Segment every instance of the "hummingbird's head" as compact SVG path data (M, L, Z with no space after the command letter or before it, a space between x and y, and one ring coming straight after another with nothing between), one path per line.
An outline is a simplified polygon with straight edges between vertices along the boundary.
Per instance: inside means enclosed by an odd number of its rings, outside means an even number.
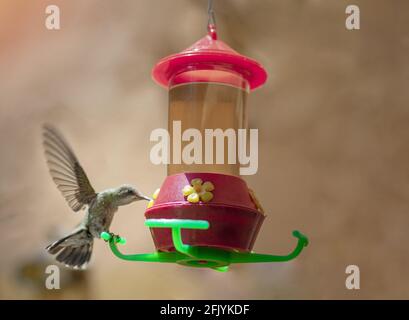
M116 201L118 206L126 205L131 203L135 201L144 200L152 200L148 197L147 197L138 191L133 187L130 185L123 185L119 187L118 187L116 191L117 198Z

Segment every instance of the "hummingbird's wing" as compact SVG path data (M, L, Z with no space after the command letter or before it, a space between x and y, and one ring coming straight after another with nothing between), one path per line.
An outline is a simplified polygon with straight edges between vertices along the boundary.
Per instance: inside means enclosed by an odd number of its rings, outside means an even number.
M67 201L69 205L74 211L78 211L85 205L89 204L96 197L96 193L91 185L85 172L81 166L75 155L70 147L58 130L49 125L43 125L43 143L48 166L51 175L58 188Z

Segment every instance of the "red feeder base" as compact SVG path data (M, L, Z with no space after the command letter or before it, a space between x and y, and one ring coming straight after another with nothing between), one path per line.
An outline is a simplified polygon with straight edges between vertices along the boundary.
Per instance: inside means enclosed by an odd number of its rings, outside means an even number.
M184 219L205 220L209 222L210 228L205 230L182 229L182 235L183 243L196 246L215 247L228 250L235 250L243 252L251 251L265 216L257 208L250 195L245 181L238 177L213 173L183 173L168 176L161 187L159 194L152 207L146 210L145 217L149 219ZM198 178L204 182L209 181L216 187L212 192L213 198L210 202L189 203L183 195L182 190L186 185L190 185L192 180ZM151 228L151 232L156 249L160 251L175 251L170 228Z

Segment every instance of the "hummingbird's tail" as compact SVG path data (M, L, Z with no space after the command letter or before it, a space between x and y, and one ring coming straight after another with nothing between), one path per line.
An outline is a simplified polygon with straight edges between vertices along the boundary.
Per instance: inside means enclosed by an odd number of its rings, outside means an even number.
M86 228L82 228L76 230L72 233L61 239L53 243L46 247L46 250L51 254L56 256L56 260L62 263L67 267L78 269L85 269L91 257L93 246L93 237Z

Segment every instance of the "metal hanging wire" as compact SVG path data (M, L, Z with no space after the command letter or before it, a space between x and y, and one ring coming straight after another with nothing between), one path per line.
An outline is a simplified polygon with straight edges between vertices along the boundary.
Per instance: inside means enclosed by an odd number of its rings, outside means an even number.
M217 39L216 28L216 22L214 10L213 5L213 0L208 0L208 10L207 8L208 16L208 21L207 28L209 33L211 37L215 40Z
M208 0L208 11L207 9L208 15L208 26L211 25L216 26L216 22L215 15L213 7L213 0Z

